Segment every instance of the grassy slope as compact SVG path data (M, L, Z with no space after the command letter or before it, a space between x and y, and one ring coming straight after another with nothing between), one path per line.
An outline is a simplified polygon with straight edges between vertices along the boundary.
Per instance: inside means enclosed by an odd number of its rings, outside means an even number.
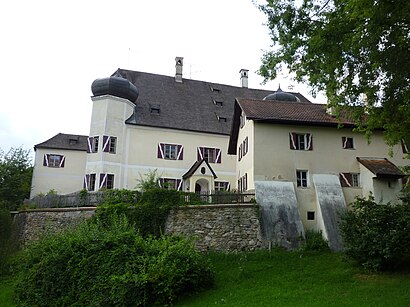
M275 251L271 253L265 252L232 255L214 254L209 255L216 272L216 287L192 297L186 298L173 306L212 306L216 305L235 306L345 306L408 306L410 299L410 273L369 274L356 267L341 254L323 253L292 253L280 251ZM15 306L12 302L13 278L0 278L0 306Z
M368 274L358 268L356 268L340 254L323 253L319 254L307 254L278 252L272 253L256 253L238 256L232 255L211 255L212 262L217 272L216 288L202 293L195 297L187 298L179 302L176 306L212 306L216 305L239 306L322 306L326 305L353 306L408 306L410 299L410 275L402 273L390 274Z

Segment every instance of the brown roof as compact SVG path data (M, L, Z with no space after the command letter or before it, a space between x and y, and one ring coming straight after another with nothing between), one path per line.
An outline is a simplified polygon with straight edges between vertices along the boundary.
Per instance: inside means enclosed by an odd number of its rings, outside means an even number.
M78 135L58 133L58 134L54 136L46 141L38 144L34 146L35 152L37 148L63 149L83 151L87 151L87 136L82 135Z
M370 171L374 174L379 178L400 178L405 176L405 174L395 165L387 159L385 158L365 158L357 157L357 160Z
M236 100L248 119L257 120L266 120L274 122L281 122L298 123L320 125L328 125L335 126L339 124L350 125L354 125L353 120L343 119L339 119L327 113L325 104L318 104L298 102L291 102L279 101L265 100L245 99L239 98Z

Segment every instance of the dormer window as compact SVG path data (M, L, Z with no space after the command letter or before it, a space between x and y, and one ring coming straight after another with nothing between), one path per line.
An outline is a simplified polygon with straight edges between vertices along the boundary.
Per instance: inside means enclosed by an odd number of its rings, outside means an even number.
M73 145L78 144L79 140L78 137L76 138L69 138L69 145Z
M158 104L154 105L150 105L150 112L151 114L155 114L159 115L160 113L160 105Z
M214 104L218 106L223 106L223 101L219 100L213 99Z
M213 92L217 92L218 93L222 91L218 88L217 88L210 86L211 91Z
M221 122L227 122L227 118L226 117L218 116L217 114L218 121Z

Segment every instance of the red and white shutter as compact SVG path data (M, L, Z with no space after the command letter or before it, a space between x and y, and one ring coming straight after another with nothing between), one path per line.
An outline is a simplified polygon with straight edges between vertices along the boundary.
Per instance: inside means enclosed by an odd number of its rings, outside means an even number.
M230 183L229 182L225 182L224 184L225 186L225 190L228 191L230 190Z
M48 168L49 164L49 156L48 154L44 154L43 161L43 166L47 166Z
M64 155L60 155L60 162L59 166L60 168L64 168L65 164L65 156Z
M221 149L218 149L217 147L216 152L216 158L215 162L217 163L221 163Z
M164 159L164 149L165 145L163 143L159 143L158 145L157 154L157 158Z
M183 160L183 151L184 147L181 145L177 145L177 155L176 159L179 160Z
M103 152L109 152L109 146L110 138L109 136L105 136L104 134L103 139Z
M342 137L342 145L345 150L347 148L347 144L348 138L346 137Z
M401 140L402 150L402 152L406 154L410 152L409 151L407 144L403 141L405 140Z
M313 150L313 145L312 134L308 134L310 133L306 134L306 139L307 143L306 150Z
M290 149L295 150L297 149L296 142L295 144L296 140L296 134L294 133L289 133L290 143Z
M178 191L182 191L182 179L176 179L176 190Z
M89 179L90 175L88 174L87 173L84 177L83 189L89 190Z
M342 187L351 187L352 185L352 175L349 173L340 173L340 182Z
M203 154L204 148L202 147L197 147L197 161L199 161L203 160Z
M159 178L158 180L158 184L160 188L163 188L164 184L164 179L163 178Z
M107 174L101 173L100 176L100 183L99 187L100 189L103 188L106 184L107 178Z
M88 137L87 140L87 153L92 153L93 151L93 137Z

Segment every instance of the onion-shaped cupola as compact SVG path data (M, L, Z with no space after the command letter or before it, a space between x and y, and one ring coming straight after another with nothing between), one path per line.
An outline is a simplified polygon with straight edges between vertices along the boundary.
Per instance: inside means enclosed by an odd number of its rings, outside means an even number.
M263 98L263 100L273 100L277 101L296 102L300 102L300 99L293 94L288 92L285 92L281 90L280 85L278 89L275 93L270 94Z
M111 95L117 97L123 98L128 100L135 104L139 94L138 88L133 84L126 79L118 76L110 76L112 77L97 79L92 83L91 87L93 95L96 97L104 95Z

